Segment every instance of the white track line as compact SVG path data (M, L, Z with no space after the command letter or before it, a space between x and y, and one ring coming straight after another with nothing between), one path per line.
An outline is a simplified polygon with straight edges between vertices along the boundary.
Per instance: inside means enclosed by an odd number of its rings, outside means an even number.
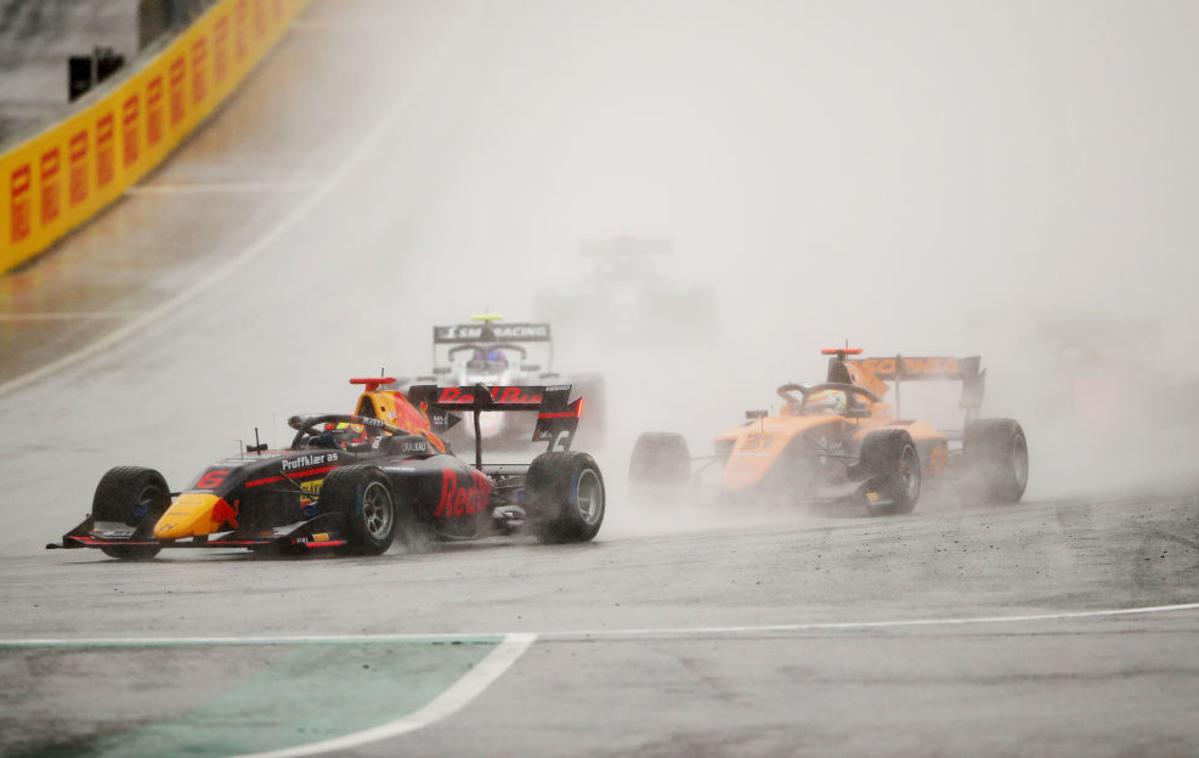
M457 712L476 698L498 679L523 655L536 639L534 634L509 634L483 659L434 700L415 712L383 725L337 738L290 748L247 755L243 758L286 758L349 750L362 745L402 735L427 727Z
M1090 619L1183 612L1199 610L1199 602L1183 604L1083 611L1065 611L1003 616L959 617L838 622L818 622L770 625L640 628L601 630L570 630L538 632L533 636L542 641L560 641L711 636L811 631L998 624ZM466 633L266 636L232 637L86 638L32 638L0 640L0 649L27 647L65 647L70 648L120 646L124 647L185 646L237 646L305 644L389 643L408 642L481 641L518 636L522 633Z
M173 297L85 346L39 368L0 384L0 396L4 396L63 370L70 366L107 350L130 336L179 312L182 307L255 260L294 225L313 216L312 210L342 184L349 175L376 147L396 120L412 101L416 88L414 84L385 114L340 166L266 233L231 259Z
M125 310L102 310L94 311L31 312L19 313L0 313L0 322L22 322L84 320L101 320L127 318L138 315L139 311Z
M127 190L125 194L134 195L212 194L231 193L257 193L298 192L316 189L319 185L313 182L229 182L207 183L165 183L134 186Z

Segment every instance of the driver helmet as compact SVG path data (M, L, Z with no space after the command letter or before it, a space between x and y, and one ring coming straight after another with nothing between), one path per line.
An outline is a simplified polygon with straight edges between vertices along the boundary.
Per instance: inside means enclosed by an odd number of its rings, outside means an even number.
M347 422L325 424L321 433L316 439L313 446L322 448L348 450L353 446L362 444L367 441L368 436L365 427Z
M825 389L811 394L807 399L804 406L809 412L830 415L845 415L848 407L847 393L843 390Z
M507 366L508 362L507 357L504 350L497 348L492 348L486 352L485 359L487 362Z

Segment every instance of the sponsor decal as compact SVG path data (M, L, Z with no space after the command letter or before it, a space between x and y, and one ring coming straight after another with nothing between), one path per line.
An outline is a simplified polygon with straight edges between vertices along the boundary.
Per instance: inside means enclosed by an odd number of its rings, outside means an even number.
M955 376L960 374L961 370L957 358L949 357L902 357L902 363L898 363L895 357L861 359L857 362L865 371L884 379L892 378L898 373L902 376L940 375Z
M212 520L217 523L223 525L228 525L234 529L238 529L238 517L239 513L240 501L234 501L231 505L222 498L215 503L212 513Z
M31 201L30 196L32 181L32 172L29 164L25 164L13 170L10 176L10 243L16 243L25 239L31 233Z
M42 154L40 161L41 199L41 208L40 219L43 226L51 223L58 217L60 210L59 172L60 168L60 151L57 146Z
M253 26L255 41L261 42L266 33L267 29L266 4L267 0L253 0L252 9Z
M740 450L762 450L770 446L772 435L768 433L756 432L751 432L744 435L741 446L739 446Z
M169 69L169 117L171 126L175 127L182 122L186 112L185 84L186 72L186 58L180 54L171 63Z
M150 79L146 89L147 129L147 142L149 146L156 145L161 138L163 131L163 114L162 109L163 81L160 75Z
M282 470L285 472L314 467L336 462L339 456L337 452L334 451L326 453L307 454L295 459L282 461Z
M542 398L541 394L523 387L491 387L490 394L493 402L498 405L540 405ZM475 400L472 388L446 387L439 390L437 403L447 405L460 405L469 406L474 404Z
M97 183L99 188L103 188L113 181L115 177L115 147L114 143L115 123L114 113L109 112L96 121Z
M139 138L138 131L139 109L139 95L134 94L125 101L122 107L123 143L123 165L127 168L131 166L137 161L139 154Z
M512 341L529 340L535 341L548 340L550 336L550 324L492 324L490 330L496 339ZM435 341L469 342L482 339L485 332L485 326L477 324L461 324L436 327L435 332Z
M245 58L248 48L248 9L247 0L236 0L234 8L234 50L235 58L239 63Z
M69 157L68 189L70 205L75 206L87 199L88 188L87 163L88 153L88 132L80 131L70 138L68 151Z
M214 31L214 46L215 81L218 86L224 82L227 72L227 67L229 20L228 15L222 15L217 20Z
M463 471L443 470L441 494L433 516L440 518L455 518L477 514L486 508L490 494L490 487L486 478L482 473L475 471Z
M426 440L422 439L414 439L410 440L403 440L399 445L399 452L406 454L422 454L428 452L428 444Z
M195 105L203 101L206 96L206 80L205 76L208 55L206 38L201 37L192 44L192 101Z

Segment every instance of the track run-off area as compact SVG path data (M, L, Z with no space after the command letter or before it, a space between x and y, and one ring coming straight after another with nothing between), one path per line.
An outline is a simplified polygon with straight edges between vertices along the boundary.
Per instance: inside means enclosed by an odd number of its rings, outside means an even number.
M608 423L609 444L594 452L608 479L608 520L595 543L545 547L524 539L391 551L381 557L279 559L192 550L166 551L149 563L122 563L92 551L45 551L88 512L95 483L108 467L135 463L160 469L173 487L254 437L276 438L290 413L342 409L354 400L348 376L426 364L430 324L499 303L454 289L470 275L513 286L529 273L507 264L518 246L502 243L488 257L454 255L581 181L585 165L520 173L560 143L513 137L544 96L574 105L577 120L603 119L602 108L563 85L547 61L582 37L587 15L552 4L532 4L516 24L490 3L315 0L288 37L217 117L134 192L44 258L0 280L0 414L9 433L0 438L6 522L0 536L0 755L455 755L1000 754L1188 755L1199 751L1199 492L1183 485L1086 495L1035 488L1047 468L1032 437L1034 487L1022 504L999 508L949 498L894 519L770 510L741 514L703 504L635 501L623 483L631 439L651 421L631 412ZM609 381L615 398L632 404L671 386L679 415L700 402L689 391L639 376L636 382ZM697 426L712 432L733 415L723 406ZM478 231L463 209L493 208ZM636 352L610 357L617 365L648 360Z

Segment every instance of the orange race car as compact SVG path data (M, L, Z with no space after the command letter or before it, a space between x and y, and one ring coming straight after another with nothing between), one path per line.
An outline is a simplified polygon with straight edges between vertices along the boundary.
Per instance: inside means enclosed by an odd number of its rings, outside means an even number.
M720 465L718 489L727 499L796 502L859 502L871 514L909 513L914 509L926 484L953 478L971 495L991 502L1010 503L1020 500L1026 488L1029 464L1024 432L1016 420L977 418L984 392L985 371L980 369L980 358L914 357L849 358L861 349L834 348L821 351L830 357L826 382L814 385L784 384L777 389L784 403L776 415L763 411L747 411L747 422L715 437L715 455L692 459L685 439L679 434L647 431L636 440L630 464L630 484L635 490L652 491L700 479L704 470ZM940 429L928 422L903 417L901 409L901 386L908 381L957 381L963 385L958 408L964 416L960 430ZM885 399L893 392L895 407Z

